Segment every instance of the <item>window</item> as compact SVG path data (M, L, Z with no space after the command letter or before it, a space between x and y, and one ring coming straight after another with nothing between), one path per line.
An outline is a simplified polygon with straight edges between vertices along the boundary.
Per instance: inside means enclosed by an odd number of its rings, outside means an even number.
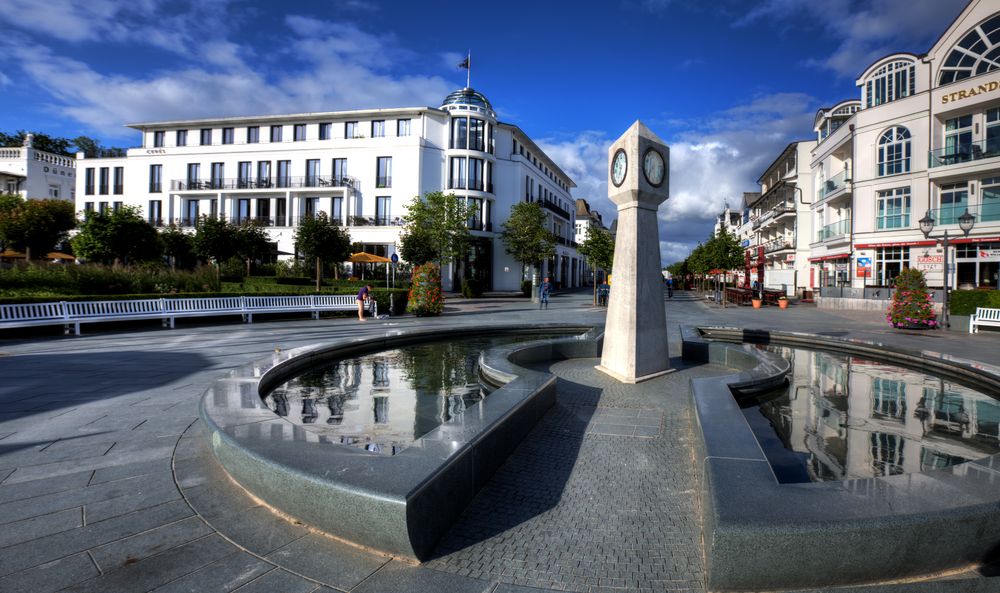
M49 185L48 192L48 197L54 199L59 199L59 189L60 189L58 185Z
M200 189L200 184L199 180L200 176L200 164L194 163L187 164L187 189Z
M392 181L391 179L392 157L377 157L377 164L376 187L379 188L387 188L391 187Z
M181 226L194 226L199 218L199 200L195 199L190 199L185 201L185 216Z
M291 187L291 179L290 174L291 164L291 160L281 160L277 162L277 177L276 181L278 187Z
M402 137L411 135L411 119L401 119L397 121L397 136Z
M378 196L376 199L376 226L391 226L391 197L385 196Z
M113 174L113 194L118 195L123 195L124 173L124 167L115 167Z
M211 163L211 189L222 189L224 186L224 163L218 162Z
M271 161L258 161L257 166L257 187L262 187L266 188L271 186Z
M865 85L866 107L872 107L912 95L915 91L915 67L912 61L894 61L884 65L869 78Z
M259 143L259 126L249 126L247 129L247 135L246 142L249 144L255 143Z
M212 144L212 128L200 129L200 145L206 146Z
M463 157L451 157L450 162L450 166L449 189L466 189L467 176L466 171L467 158Z
M358 121L349 121L345 123L345 138L350 139L357 138L359 135Z
M314 187L319 184L320 170L320 159L310 159L306 161L306 186L310 187Z
M455 149L466 149L468 146L468 118L464 117L454 117L451 122L451 137L450 148Z
M327 140L331 139L332 135L332 123L327 122L319 124L319 140Z
M234 128L230 127L222 128L222 144L228 145L230 144L234 144Z
M279 125L271 125L270 128L270 142L275 143L282 142L283 132L283 126Z
M332 161L332 165L333 179L335 184L342 185L346 183L347 173L347 158L334 158Z
M493 163L487 160L486 165L487 174L486 177L486 186L485 191L493 193Z
M306 124L295 124L293 130L293 135L294 141L306 141Z
M486 124L484 120L474 118L470 118L469 135L469 143L468 147L470 150L485 151L485 128Z
M240 161L238 164L238 175L236 187L239 189L245 189L251 187L252 162L248 161Z
M909 268L909 247L897 247L876 248L876 263L874 280L877 285L884 286L891 286L895 277L904 269Z
M84 209L85 213L90 213L94 212L94 202L85 202L84 205Z
M95 179L95 169L91 167L85 169L85 195L94 195Z
M878 176L906 173L910 172L910 160L911 152L910 133L906 127L897 126L886 130L881 136L878 143Z
M910 224L909 218L910 212L910 188L906 187L877 192L877 230L908 228Z
M319 197L305 197L304 200L304 216L308 217L312 217L316 215L319 209Z
M154 131L153 136L153 146L158 148L164 146L165 131Z
M946 120L945 125L945 163L950 164L954 162L963 162L969 160L971 155L972 133L972 114L966 115Z
M483 159L474 158L470 158L468 167L469 171L468 181L469 180L468 189L483 191L484 187L483 170Z
M956 45L949 53L943 63L939 78L939 84L943 85L989 72L997 68L997 56L1000 43L1000 16L994 16L981 25L970 30Z
M957 224L959 218L965 211L968 206L968 187L966 182L942 185L940 189L940 206L936 222L938 224Z
M332 197L332 205L331 220L336 224L343 223L343 197L339 196Z
M99 169L99 194L105 195L109 194L109 167L103 167Z
M385 137L385 120L373 120L371 123L371 137Z
M149 193L160 193L162 190L162 165L158 164L150 165L149 174Z
M467 200L468 216L468 228L472 230L483 230L483 223L482 210L483 200L478 198L470 198Z
M981 181L982 191L982 202L979 215L977 222L987 222L1000 220L1000 177L993 177L989 178L985 178Z
M985 148L986 152L984 157L1000 156L1000 107L997 107L986 110L985 114L986 128L986 143Z
M150 200L148 208L148 222L150 225L158 227L163 226L162 209L162 200Z
M182 147L187 145L187 130L178 130L176 133L176 146Z

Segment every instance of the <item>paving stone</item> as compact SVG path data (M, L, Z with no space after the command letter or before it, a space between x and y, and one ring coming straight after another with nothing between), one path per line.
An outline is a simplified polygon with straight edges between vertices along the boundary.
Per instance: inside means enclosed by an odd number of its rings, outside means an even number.
M389 558L370 553L321 535L311 533L269 554L265 559L288 570L342 590L351 590L387 562Z
M80 553L0 578L0 592L8 593L48 593L61 590L66 587L97 576L101 574L86 553Z
M273 569L241 587L236 589L234 593L310 593L316 590L319 586L315 581L309 580L281 569Z
M353 590L352 593L393 593L401 591L432 591L436 593L488 593L495 587L492 582L417 567L395 560L384 566Z
M172 464L170 458L163 458L151 462L147 461L131 463L127 463L98 469L93 472L93 476L90 481L90 485L94 485L138 476L142 476L155 473L170 472Z
M93 472L85 471L53 478L7 483L0 485L0 503L14 501L71 490L87 486Z
M89 470L94 470L132 463L155 462L171 458L173 450L173 444L158 443L154 446L140 451L128 451L117 453L113 449L109 454L97 457L91 457L84 460L66 461L28 466L20 468L3 484L59 476L80 472L82 466Z
M0 469L0 484L2 484L6 479L9 476L16 470L14 469Z
M172 523L160 526L133 536L129 537L92 549L91 553L96 563L105 571L113 570L213 533L213 530L198 517L194 516Z
M228 556L234 555L238 550L217 535L210 535L203 538L168 550L162 553L105 573L101 577L94 578L66 589L66 593L97 593L143 591L148 591L196 571L203 567Z
M83 525L83 513L81 508L71 508L66 510L39 516L24 520L3 525L0 531L0 548L80 527Z
M238 552L207 565L196 571L153 590L153 593L227 593L239 587L252 581L257 577L273 569L274 565L262 561L258 558L244 552Z
M212 526L235 543L260 556L266 556L272 552L292 542L309 534L308 528L277 516L266 507L258 506L238 512L214 517L211 521Z
M148 479L148 485L135 493L130 493L126 495L85 505L86 518L88 522L97 522L113 517L126 514L181 498L181 494L173 481L172 476L168 471L155 474L140 476L144 483Z
M190 508L180 500L142 511L96 523L68 531L46 536L5 548L0 556L0 575L5 575L32 567L62 557L115 541L192 515Z

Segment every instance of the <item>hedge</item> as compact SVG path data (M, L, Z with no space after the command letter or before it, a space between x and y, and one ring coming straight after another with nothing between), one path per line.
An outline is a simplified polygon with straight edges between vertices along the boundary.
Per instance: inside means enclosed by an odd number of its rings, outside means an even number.
M954 291L950 293L949 308L950 314L955 315L972 315L978 307L1000 308L1000 290L990 289L988 290L968 290Z

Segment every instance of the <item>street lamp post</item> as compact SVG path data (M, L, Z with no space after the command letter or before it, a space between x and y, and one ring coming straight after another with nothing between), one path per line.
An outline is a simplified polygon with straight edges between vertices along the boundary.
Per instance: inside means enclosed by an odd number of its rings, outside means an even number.
M920 228L926 239L941 239L944 251L943 263L944 267L943 308L942 312L943 320L942 326L946 329L950 327L949 296L951 286L949 274L949 236L946 228L942 237L930 237L936 222L931 211L929 209L924 218L919 220ZM968 236L975 224L975 217L966 210L958 219L959 224L964 236Z

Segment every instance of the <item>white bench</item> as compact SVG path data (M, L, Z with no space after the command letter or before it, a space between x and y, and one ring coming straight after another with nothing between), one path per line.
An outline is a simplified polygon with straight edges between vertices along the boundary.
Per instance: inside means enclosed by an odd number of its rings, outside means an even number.
M339 311L355 311L357 307L356 297L352 295L304 295L296 296L211 297L180 299L150 299L103 301L60 302L0 305L0 329L63 324L65 333L69 334L71 327L76 335L80 335L80 323L152 319L162 320L164 326L175 327L175 318L225 315L230 314L240 315L247 322L252 324L253 314L276 313L308 312L317 320L320 312ZM378 316L377 303L372 298L369 302L369 310L373 316Z
M1000 308L994 308L978 307L975 313L970 317L969 328L969 333L978 333L978 326L993 326L1000 327Z

